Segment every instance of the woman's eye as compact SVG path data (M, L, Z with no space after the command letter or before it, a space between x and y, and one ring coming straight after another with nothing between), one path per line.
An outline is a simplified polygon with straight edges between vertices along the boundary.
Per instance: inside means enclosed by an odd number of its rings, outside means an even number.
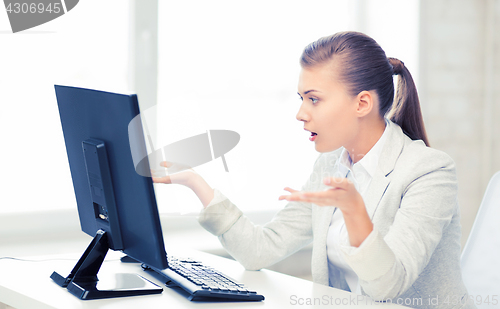
M314 104L316 104L318 101L318 99L314 98L310 98L311 102Z

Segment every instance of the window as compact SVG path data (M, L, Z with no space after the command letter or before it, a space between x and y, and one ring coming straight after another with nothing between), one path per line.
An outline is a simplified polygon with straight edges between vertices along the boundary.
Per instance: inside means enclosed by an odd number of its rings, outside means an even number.
M93 88L122 92L128 90L128 36L129 10L127 1L117 0L106 1L80 1L74 9L57 19L29 30L15 34L11 33L6 13L2 18L0 24L3 29L9 29L9 33L2 33L1 37L2 49L0 83L2 98L2 110L0 114L2 180L2 203L0 214L19 212L29 212L62 209L72 209L76 211L76 205L54 89L54 84L60 84Z

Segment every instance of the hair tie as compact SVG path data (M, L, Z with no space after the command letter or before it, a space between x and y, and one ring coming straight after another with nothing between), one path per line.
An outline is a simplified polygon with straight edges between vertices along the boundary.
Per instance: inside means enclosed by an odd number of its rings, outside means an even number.
M393 69L393 75L399 75L402 73L404 66L404 62L396 58L388 58L389 62L391 65Z

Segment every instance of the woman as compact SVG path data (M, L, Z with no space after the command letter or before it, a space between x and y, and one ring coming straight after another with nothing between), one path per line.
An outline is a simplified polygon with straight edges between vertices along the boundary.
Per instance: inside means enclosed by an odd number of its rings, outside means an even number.
M355 32L343 32L322 38L306 47L300 61L302 69L299 78L298 93L303 102L296 117L311 134L310 139L320 153L310 178L300 191L285 188L290 194L279 197L290 202L265 226L254 226L241 211L217 190L213 190L200 176L191 170L161 178L154 178L154 182L177 183L188 186L197 194L204 206L199 219L202 226L218 237L227 251L247 269L255 270L272 265L313 241L312 274L315 282L366 295L380 301L391 299L392 302L426 308L473 308L462 280L460 270L460 226L457 199L457 182L454 162L445 153L429 148L421 113L416 89L410 73L401 61L387 57L379 45L368 36ZM393 75L398 75L397 93L394 98Z

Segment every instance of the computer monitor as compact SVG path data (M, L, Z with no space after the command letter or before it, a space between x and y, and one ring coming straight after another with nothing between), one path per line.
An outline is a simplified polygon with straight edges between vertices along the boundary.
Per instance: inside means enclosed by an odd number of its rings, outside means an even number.
M121 251L138 261L159 269L168 268L167 260L157 206L151 177L145 177L138 174L133 161L129 138L129 129L135 144L133 150L147 154L140 117L135 118L140 112L136 95L126 95L73 87L55 85L55 89L60 116L82 231L94 237L91 243L68 277L64 277L55 272L50 277L61 286L67 287L70 292L81 299L90 299L161 293L162 289L143 278L131 280L139 282L136 288L123 288L131 282L117 284L117 289L100 290L97 274L109 249ZM131 129L128 124L134 119L135 126Z

